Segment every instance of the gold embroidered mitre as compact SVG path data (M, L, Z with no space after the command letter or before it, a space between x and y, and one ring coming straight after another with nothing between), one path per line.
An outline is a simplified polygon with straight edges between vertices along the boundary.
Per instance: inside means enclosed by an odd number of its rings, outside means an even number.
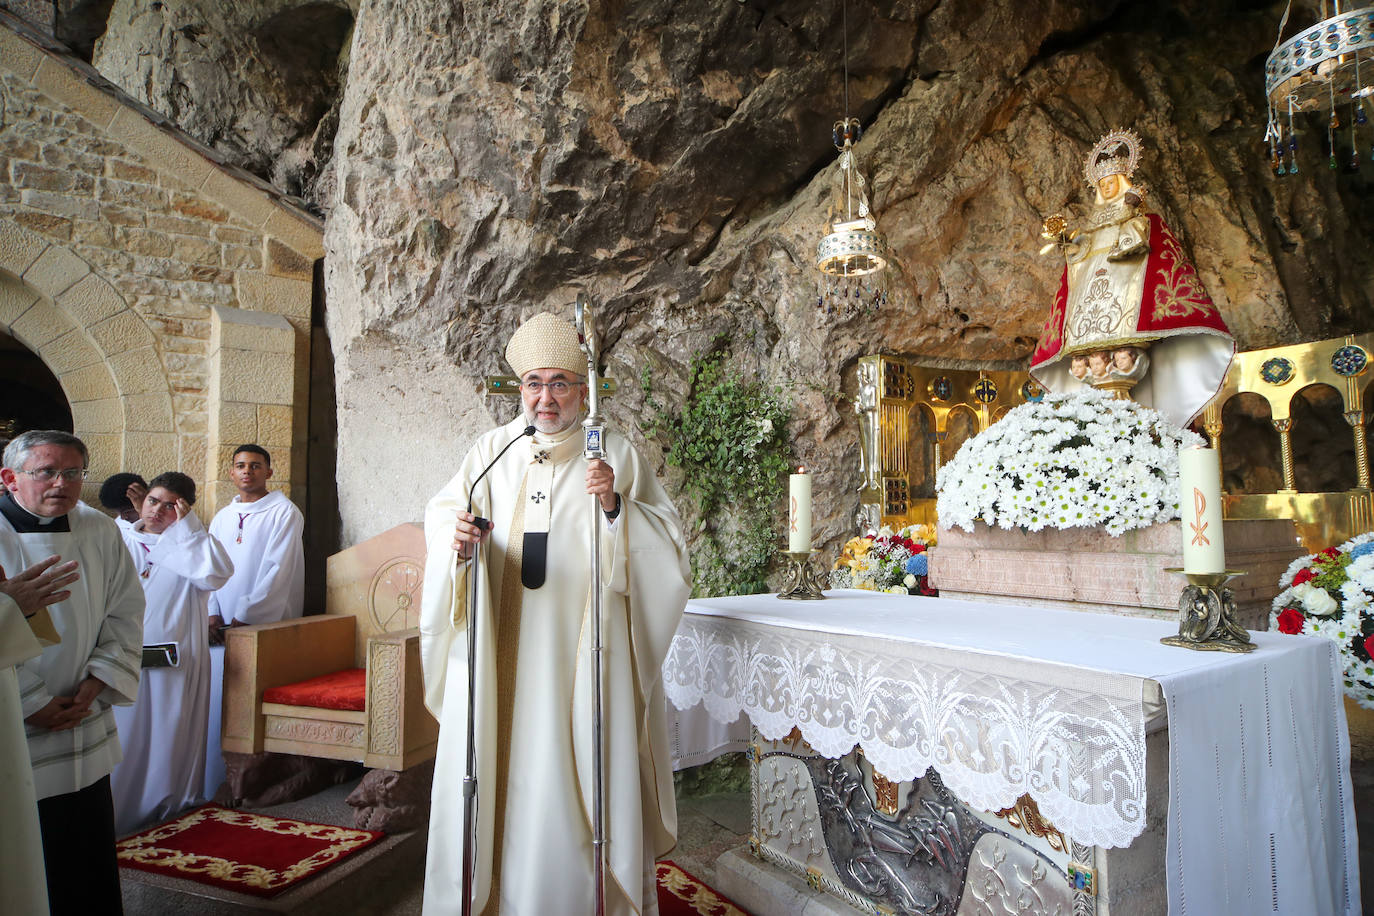
M522 378L530 371L540 369L561 369L580 376L586 372L587 359L580 347L576 330L568 322L549 312L541 312L522 323L512 336L505 351L506 360L516 375Z

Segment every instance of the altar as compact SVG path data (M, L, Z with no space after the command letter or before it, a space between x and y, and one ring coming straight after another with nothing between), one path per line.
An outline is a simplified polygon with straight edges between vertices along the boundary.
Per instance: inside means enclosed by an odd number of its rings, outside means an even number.
M1360 901L1348 744L1333 642L1255 632L1258 650L1247 655L1195 652L1159 644L1176 623L1048 608L834 590L822 602L780 601L772 594L691 601L664 665L666 695L680 711L700 705L718 723L733 723L743 711L754 725L750 850L759 862L785 869L865 912L960 916L973 913L1173 914L1355 914ZM785 905L721 886L760 916Z

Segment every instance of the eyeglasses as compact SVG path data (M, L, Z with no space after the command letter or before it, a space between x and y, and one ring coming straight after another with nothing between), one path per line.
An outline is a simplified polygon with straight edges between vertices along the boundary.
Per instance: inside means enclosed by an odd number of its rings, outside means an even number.
M42 468L34 471L24 470L18 472L29 476L43 483L48 483L59 477L66 481L85 480L89 474L88 470L83 468L69 468L65 469L47 468Z
M560 380L546 383L536 380L521 382L520 388L533 395L537 395L546 389L557 398L565 395L574 384Z

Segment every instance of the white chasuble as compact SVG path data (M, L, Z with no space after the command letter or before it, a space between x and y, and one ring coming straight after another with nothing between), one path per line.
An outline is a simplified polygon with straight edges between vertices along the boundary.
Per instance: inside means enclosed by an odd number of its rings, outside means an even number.
M483 546L477 603L476 753L478 785L475 912L519 916L590 911L593 902L590 594L591 524L602 525L604 716L608 912L625 916L658 911L651 863L675 844L676 819L660 667L690 591L680 520L650 468L621 436L607 435L606 450L623 510L610 525L586 490L581 427L576 424L561 435L535 437L512 448L477 486L473 511L494 521L493 532ZM426 513L427 561L421 627L427 704L441 722L432 801L424 903L427 914L457 913L461 905L463 799L468 701L466 623L469 566L451 549L457 511L466 510L471 481L526 425L523 416L477 440L456 477L430 502ZM523 585L526 535L547 523L544 581L537 589Z
M146 823L160 821L205 799L205 749L210 696L210 668L207 606L210 595L227 581L234 569L225 548L206 529L194 512L168 526L160 536L146 532L142 520L123 532L146 597L143 641L145 645L174 644L178 659L176 666L143 669L137 704L115 710L124 758L112 776L116 831L122 835Z
M238 495L212 519L208 532L227 550L234 572L227 583L209 595L208 616L220 616L226 626L234 622L247 625L269 623L302 616L304 591L303 514L281 491L272 491L259 499L245 504ZM226 775L221 747L224 647L210 647L210 712L205 749L205 796L212 799Z
M107 685L91 705L91 713L72 729L59 731L25 725L37 796L41 799L83 789L110 773L122 755L111 706L132 704L137 696L141 658L144 596L134 567L114 521L81 502L66 516L71 531L16 533L9 521L0 517L0 565L8 572L19 571L53 554L78 562L80 578L69 587L72 596L48 608L61 642L44 648L40 656L22 663L17 672L24 717L36 713L57 696L72 696L83 679L94 675Z
M0 861L6 863L0 869L0 899L16 913L47 913L48 904L41 838L34 786L14 665L39 655L42 649L15 601L0 593ZM6 567L7 576L23 571Z

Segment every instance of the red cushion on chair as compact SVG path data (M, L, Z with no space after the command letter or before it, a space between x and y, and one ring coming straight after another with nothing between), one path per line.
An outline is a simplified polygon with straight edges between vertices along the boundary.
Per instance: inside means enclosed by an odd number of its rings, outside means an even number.
M298 706L360 711L365 711L366 669L357 668L335 672L295 683L268 689L263 696L264 702Z

